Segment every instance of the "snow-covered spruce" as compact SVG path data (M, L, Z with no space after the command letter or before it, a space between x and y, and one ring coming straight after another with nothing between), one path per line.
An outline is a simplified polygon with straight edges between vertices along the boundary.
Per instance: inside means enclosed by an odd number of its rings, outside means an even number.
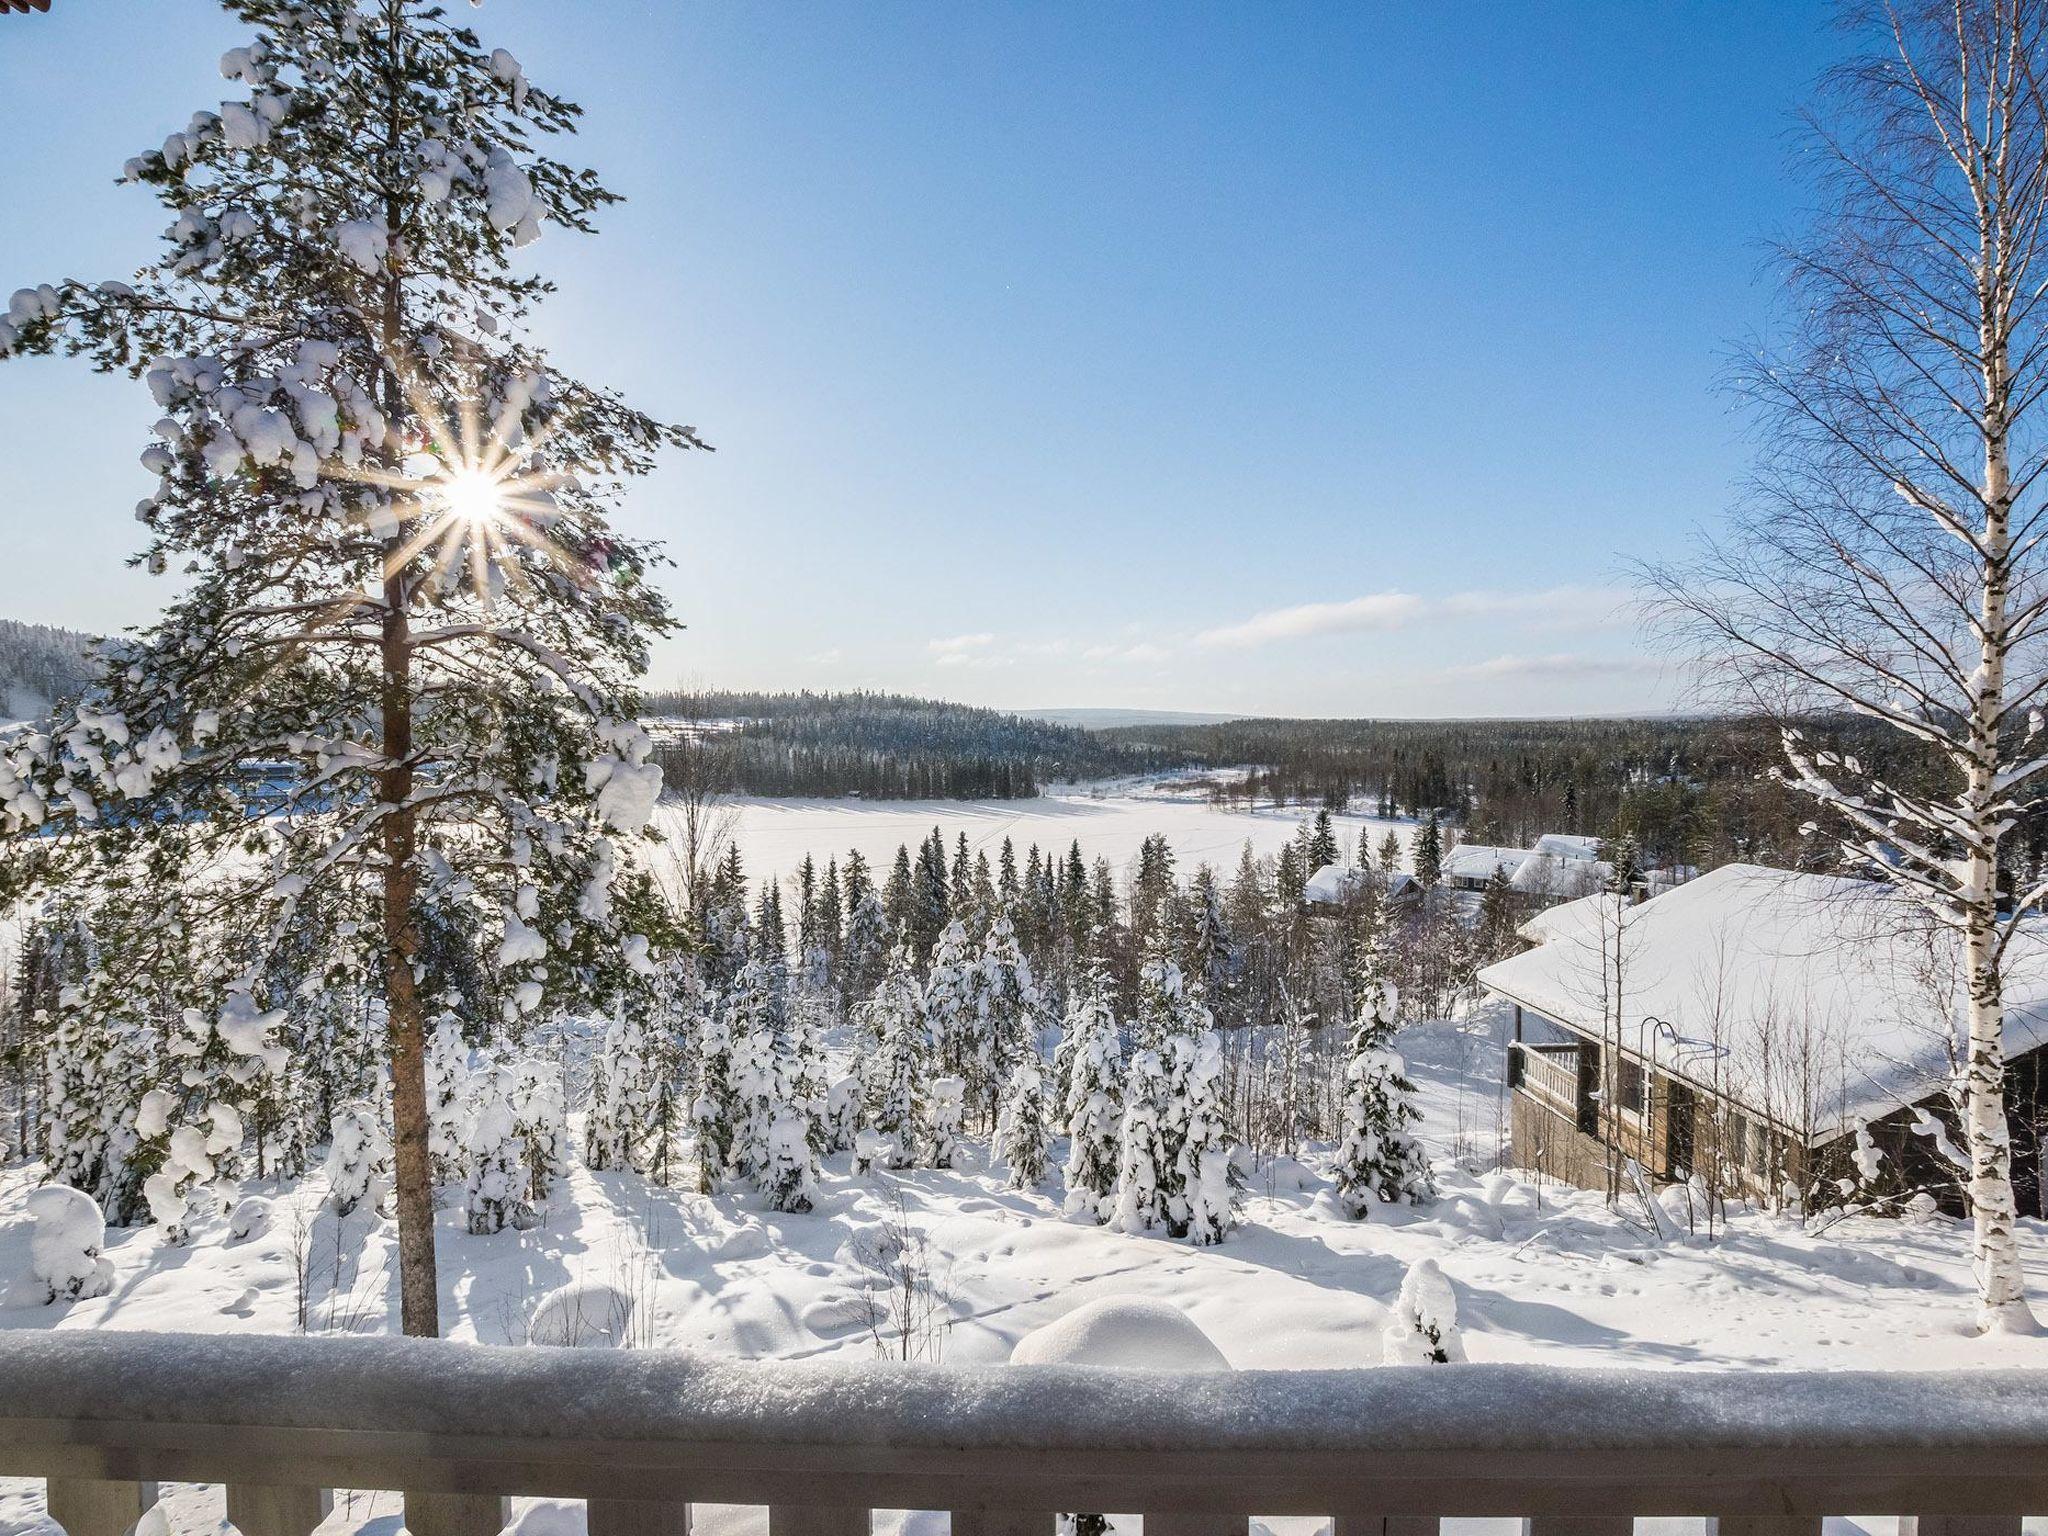
M1068 1012L1067 1076L1063 1098L1064 1122L1071 1145L1064 1170L1066 1187L1064 1206L1067 1216L1104 1223L1115 1211L1121 1138L1120 1051L1115 1019L1107 999L1094 988Z
M929 1142L927 1076L932 1045L925 1016L923 991L917 980L907 951L900 948L891 957L889 971L862 1013L866 1026L878 1040L866 1070L867 1123L888 1145L881 1158L888 1167L903 1168L917 1165Z
M1461 1363L1467 1358L1458 1329L1456 1299L1452 1286L1433 1258L1418 1260L1406 1273L1383 1336L1383 1362L1390 1365Z
M1339 1203L1354 1219L1366 1217L1374 1201L1420 1203L1435 1197L1435 1186L1427 1157L1413 1130L1419 1116L1404 1061L1391 1045L1398 1015L1398 996L1391 976L1392 964L1383 929L1368 950L1361 974L1359 1010L1352 1034L1345 1071L1341 1134L1332 1165Z
M1225 1085L1222 1043L1215 1031L1205 1031L1180 1053L1173 1099L1181 1118L1179 1146L1175 1149L1173 1192L1169 1207L1169 1224L1174 1233L1202 1246L1219 1244L1236 1224L1242 1183L1236 1168L1236 1144L1229 1131L1224 1104Z
M707 1194L718 1192L733 1173L733 1149L738 1132L740 1112L735 1082L731 1038L722 1007L714 997L709 1000L697 1020L698 1052L698 1076L691 1112L697 1151L699 1192Z
M857 1074L845 1074L833 1080L828 1091L822 1126L823 1151L840 1152L852 1150L860 1125L862 1083Z
M811 1211L815 1202L817 1175L815 1155L811 1145L809 1120L793 1109L786 1109L774 1120L769 1133L766 1163L758 1179L767 1207L783 1212L800 1213Z
M970 1064L969 1083L983 1125L991 1124L1016 1069L1028 1060L1035 1062L1042 1001L1030 965L1019 942L1011 916L1006 912L997 915L984 939L974 980L973 998L977 1019L975 1060Z
M324 1167L329 1186L328 1203L336 1215L345 1216L363 1206L374 1212L380 1208L390 1188L392 1152L390 1139L377 1106L366 1099L340 1105L332 1121L330 1150Z
M101 1210L91 1198L74 1188L54 1184L32 1191L25 1206L33 1225L30 1237L30 1273L43 1289L45 1303L101 1297L113 1288L113 1264L103 1256L105 1224Z
M428 1042L425 1067L430 1153L435 1180L444 1184L464 1178L467 1156L464 1145L465 1113L472 1089L471 1076L472 1052L453 1013L440 1014Z
M596 1171L636 1168L654 1097L646 1042L641 1021L621 1010L608 1023L601 1045L591 1061L589 1086L585 1100L584 1155L587 1166Z
M1043 1074L1035 1059L1020 1062L1011 1074L998 1119L995 1153L1008 1167L1011 1188L1035 1189L1046 1180L1051 1152L1050 1109L1045 1096Z
M544 1207L557 1180L562 1176L568 1157L568 1134L565 1093L559 1066L530 1051L516 1058L510 1069L514 1128L527 1174L526 1203L537 1209Z
M929 1104L929 1128L928 1161L933 1168L949 1169L954 1167L961 1148L961 1134L967 1091L967 1081L958 1075L936 1078L932 1083Z
M1119 1134L1115 1198L1109 1225L1130 1235L1150 1232L1166 1225L1168 1192L1172 1179L1172 1162L1162 1130L1170 1088L1169 1075L1156 1050L1140 1049L1130 1057L1123 1076L1123 1103Z
M508 1068L493 1064L473 1074L465 1127L464 1147L467 1160L467 1227L475 1236L495 1233L510 1225L522 1227L531 1224L533 1213L524 1196L531 1179L524 1162L512 1094L512 1074Z

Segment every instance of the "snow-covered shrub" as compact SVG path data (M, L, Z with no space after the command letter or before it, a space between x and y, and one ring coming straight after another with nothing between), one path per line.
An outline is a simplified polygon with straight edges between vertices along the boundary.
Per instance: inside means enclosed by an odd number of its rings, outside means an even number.
M550 1292L537 1304L527 1329L529 1344L560 1347L626 1347L630 1342L630 1329L634 1313L633 1297L614 1285L594 1280L566 1284Z
M1454 1290L1434 1259L1424 1258L1408 1269L1383 1336L1383 1362L1390 1365L1463 1362L1466 1356L1457 1325L1457 1308Z
M1342 1128L1333 1166L1339 1204L1354 1220L1366 1217L1373 1201L1419 1203L1435 1197L1435 1185L1426 1155L1412 1128L1421 1116L1414 1102L1415 1086L1405 1077L1405 1063L1391 1045L1398 1014L1398 998L1391 976L1392 963L1383 933L1368 952L1360 982L1361 1000L1345 1071Z
M852 1166L856 1174L867 1174L878 1168L886 1169L898 1166L896 1160L898 1153L894 1139L876 1130L862 1129L856 1133Z
M391 1187L392 1145L377 1106L364 1099L344 1104L335 1112L325 1170L329 1185L328 1203L337 1215L345 1216L365 1204L373 1211L379 1209Z
M997 1123L996 1154L1008 1165L1010 1186L1020 1189L1037 1188L1047 1175L1050 1153L1050 1112L1045 1097L1043 1077L1035 1058L1020 1062L1011 1074Z
M958 1075L937 1078L931 1085L928 1160L933 1168L949 1169L953 1167L960 1147L960 1138L967 1086L966 1080Z
M858 1131L861 1103L861 1083L858 1075L846 1074L833 1081L828 1092L822 1128L825 1152L851 1151Z
M268 1231L272 1213L272 1202L267 1197L251 1195L238 1200L229 1215L228 1230L230 1241L239 1243L253 1240Z
M467 1159L467 1226L471 1234L484 1235L501 1231L507 1224L522 1227L531 1224L532 1210L523 1197L529 1185L511 1092L511 1072L504 1067L492 1064L473 1074L463 1148Z
M44 1290L44 1303L104 1296L113 1288L113 1266L103 1255L105 1224L99 1205L83 1192L65 1185L51 1184L32 1191L25 1206L33 1224L30 1239L30 1270Z
M767 1205L774 1210L795 1213L808 1212L813 1208L816 1182L815 1155L811 1146L809 1121L795 1110L784 1110L771 1127L766 1165L759 1176Z
M1068 1071L1062 1108L1071 1146L1064 1170L1066 1185L1064 1206L1067 1216L1103 1222L1115 1209L1121 1129L1119 1094L1119 1046L1115 1021L1108 1002L1099 992L1077 1001L1069 1015L1067 1050Z

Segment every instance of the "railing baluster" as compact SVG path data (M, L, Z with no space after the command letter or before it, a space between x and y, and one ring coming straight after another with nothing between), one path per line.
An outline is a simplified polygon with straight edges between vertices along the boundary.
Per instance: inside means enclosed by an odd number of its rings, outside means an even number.
M225 1489L226 1518L245 1536L309 1536L333 1509L333 1491L302 1486L229 1483Z
M510 1519L509 1500L501 1496L408 1491L404 1495L405 1528L414 1536L498 1536Z
M871 1510L838 1506L776 1505L769 1508L769 1536L870 1536L872 1529Z
M153 1482L113 1481L50 1478L47 1483L47 1511L68 1536L126 1536L147 1509L157 1502L157 1485Z
M1052 1512L1035 1512L968 1510L955 1509L951 1514L951 1536L1051 1536L1056 1518Z
M691 1529L690 1505L684 1502L620 1499L590 1499L587 1506L587 1536L689 1536Z
M1933 1516L1901 1516L1899 1536L2021 1536L2023 1516Z
M1249 1517L1244 1514L1174 1511L1163 1511L1143 1515L1143 1536L1247 1536Z

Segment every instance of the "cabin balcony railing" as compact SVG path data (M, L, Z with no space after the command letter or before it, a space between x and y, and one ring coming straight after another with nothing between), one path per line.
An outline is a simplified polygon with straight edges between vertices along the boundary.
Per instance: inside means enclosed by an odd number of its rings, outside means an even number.
M1576 1114L1579 1096L1579 1046L1569 1044L1543 1045L1517 1041L1512 1047L1518 1060L1517 1085L1568 1116Z
M588 1499L591 1536L683 1536L693 1503L765 1505L773 1536L845 1536L870 1530L872 1509L947 1509L956 1536L1051 1536L1057 1511L1141 1512L1147 1536L1241 1536L1256 1515L1334 1516L1337 1536L1424 1536L1448 1516L1522 1516L1530 1536L1627 1536L1634 1516L1707 1516L1724 1536L1816 1536L1826 1514L1902 1514L1950 1536L2018 1536L2022 1512L2048 1510L2048 1395L2041 1372L1867 1373L1651 1372L1498 1365L1197 1374L1116 1372L1072 1367L956 1367L734 1362L671 1352L482 1347L429 1340L23 1332L0 1335L0 1474L47 1478L50 1513L70 1536L123 1536L167 1479L225 1485L228 1517L245 1536L309 1536L337 1489L403 1490L413 1536L494 1536L512 1494Z

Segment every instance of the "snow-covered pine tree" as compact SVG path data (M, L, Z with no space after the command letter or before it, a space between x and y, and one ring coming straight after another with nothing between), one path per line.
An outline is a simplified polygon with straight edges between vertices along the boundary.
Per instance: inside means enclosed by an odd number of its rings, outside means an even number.
M1383 1336L1383 1363L1390 1365L1462 1363L1467 1357L1457 1326L1457 1308L1454 1289L1434 1259L1425 1258L1418 1261L1407 1271Z
M852 1151L860 1125L862 1083L858 1074L847 1074L834 1079L828 1092L823 1124L824 1151L829 1152Z
M768 1208L789 1213L805 1213L813 1209L816 1190L816 1155L811 1143L811 1124L807 1117L791 1108L778 1115L769 1129L767 1152L759 1181Z
M864 1066L867 1124L890 1144L884 1158L893 1168L916 1166L928 1139L927 1085L932 1051L923 998L908 945L899 945L892 954L889 971L861 1011L864 1023L876 1042Z
M1043 1183L1048 1170L1051 1146L1051 1110L1046 1098L1043 1076L1036 1058L1019 1062L1012 1072L997 1123L995 1152L1008 1165L1010 1186L1020 1189L1034 1189Z
M494 1062L471 1076L464 1141L467 1164L467 1228L472 1235L494 1234L508 1225L523 1227L531 1223L532 1211L524 1197L530 1181L522 1156L510 1069Z
M464 1146L465 1107L469 1098L472 1052L453 1013L445 1012L439 1015L427 1046L425 1071L431 1165L435 1183L452 1182L466 1177L466 1154Z
M739 1110L728 1165L737 1175L758 1181L768 1164L773 1126L791 1098L793 1061L786 1036L787 1002L784 989L785 969L775 958L763 956L745 966L727 999L725 1024L732 1051L731 1081Z
M952 1169L960 1149L960 1139L967 1085L963 1077L943 1076L932 1081L929 1098L928 1161L933 1168Z
M364 1205L374 1212L380 1208L390 1188L391 1142L376 1104L366 1100L354 1100L340 1106L334 1113L325 1171L329 1186L328 1203L337 1216L346 1216Z
M568 1140L565 1092L560 1065L531 1050L514 1059L510 1071L515 1130L528 1180L523 1199L536 1210L544 1207L567 1162ZM645 1105L641 1117L645 1124Z
M945 925L934 947L924 989L926 1019L941 1068L949 1074L965 1078L979 1054L979 1032L982 1021L978 1008L978 959L962 921L956 918Z
M1167 1203L1173 1168L1163 1129L1171 1088L1168 1071L1157 1050L1145 1048L1134 1052L1125 1066L1113 1212L1108 1223L1120 1231L1134 1235L1163 1227L1167 1220Z
M995 916L983 941L972 992L978 1020L976 1057L969 1065L968 1079L981 1126L993 1125L1006 1087L1019 1064L1037 1061L1039 1020L1042 1004L1032 973L1007 911Z
M1180 1122L1169 1213L1169 1230L1200 1246L1219 1244L1236 1224L1242 1183L1235 1164L1236 1145L1230 1134L1225 1105L1224 1063L1221 1039L1214 1031L1204 1031L1191 1042L1182 1040L1182 1058L1175 1073L1173 1100Z
M1065 1167L1065 1212L1071 1217L1085 1217L1098 1223L1108 1220L1115 1210L1122 1111L1120 1099L1121 1051L1115 1018L1098 976L1088 982L1086 992L1071 1006L1067 1021L1068 1048L1062 1107L1070 1148Z
M621 945L654 908L624 843L645 828L659 784L632 690L668 614L646 574L655 552L608 529L605 509L617 478L647 470L658 448L698 441L556 371L523 334L524 316L548 285L511 264L547 223L583 231L611 196L594 177L536 152L539 139L571 129L577 108L532 84L509 53L489 51L436 0L223 0L256 35L221 61L241 90L126 166L172 213L164 251L132 284L65 282L30 291L0 328L0 354L68 351L147 376L163 415L144 461L158 485L138 510L149 538L140 561L181 581L158 622L103 652L98 683L49 730L14 739L0 769L0 830L57 829L7 864L0 900L95 869L151 863L172 883L202 863L255 959L312 918L376 947L393 1086L402 1322L407 1333L437 1333L424 1003L443 986L419 939L434 908L468 907L499 935L490 1002L503 1016L609 996L619 984ZM264 857L215 859L246 840L260 809Z
M1360 976L1358 1010L1345 1071L1342 1130L1332 1166L1339 1201L1354 1220L1366 1217L1373 1201L1419 1203L1434 1197L1435 1187L1427 1156L1412 1132L1420 1114L1413 1102L1414 1086L1405 1076L1405 1063L1392 1046L1398 1010L1390 946L1384 925L1365 953Z
M591 1077L585 1101L584 1160L594 1172L637 1168L651 1110L652 1084L645 1032L637 1015L623 1008L615 1013L591 1062Z
M707 995L698 1019L697 1083L691 1111L697 1151L699 1192L707 1194L716 1193L733 1173L733 1152L742 1112L734 1079L733 1043L723 1002L714 995Z

